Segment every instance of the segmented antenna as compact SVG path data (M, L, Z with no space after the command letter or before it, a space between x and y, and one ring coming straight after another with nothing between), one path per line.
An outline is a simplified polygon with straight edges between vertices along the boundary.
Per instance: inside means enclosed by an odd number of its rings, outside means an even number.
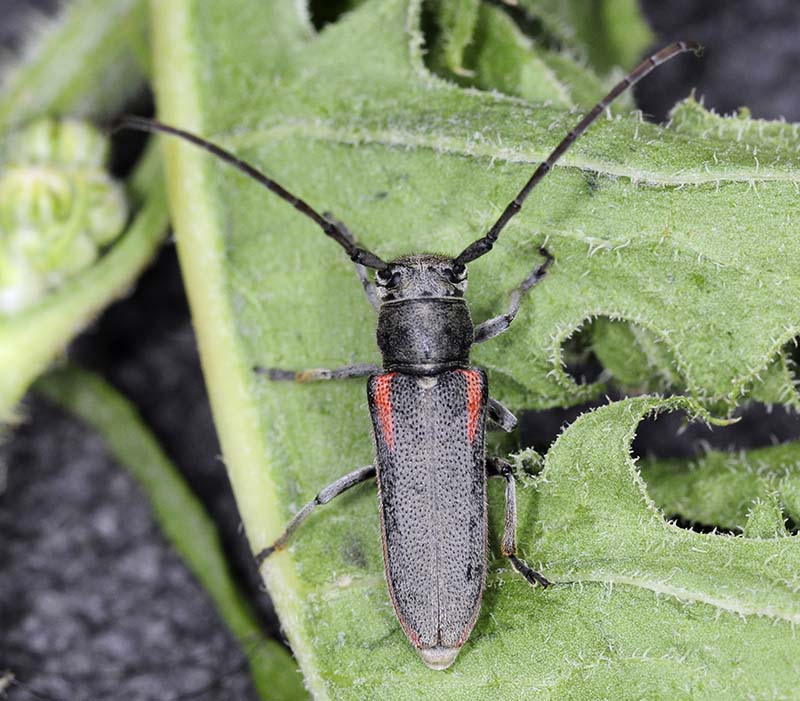
M518 213L533 188L537 185L578 138L617 97L648 74L657 66L685 52L692 51L697 55L701 54L702 46L695 42L684 42L680 41L669 45L645 60L616 85L604 98L593 107L556 147L545 161L541 162L531 177L517 195L507 206L499 218L493 225L485 236L475 241L462 251L456 259L457 263L466 264L482 256L491 250L499 235L510 219Z
M123 116L112 128L112 133L124 129L128 129L153 133L164 133L181 138L205 150L249 176L290 204L297 210L311 219L322 228L323 232L342 246L354 262L367 267L379 270L387 268L388 264L375 254L366 249L357 246L348 234L334 222L329 221L303 200L295 196L276 182L262 173L254 167L223 148L195 134L157 121L135 116Z

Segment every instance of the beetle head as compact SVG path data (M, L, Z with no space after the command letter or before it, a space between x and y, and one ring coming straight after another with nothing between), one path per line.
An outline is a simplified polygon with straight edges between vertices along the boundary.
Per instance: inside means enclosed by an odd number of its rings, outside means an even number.
M375 278L379 299L383 301L432 297L436 298L449 297L463 297L467 287L467 267L448 257L434 254L415 254L402 257L390 262L386 268L378 271Z

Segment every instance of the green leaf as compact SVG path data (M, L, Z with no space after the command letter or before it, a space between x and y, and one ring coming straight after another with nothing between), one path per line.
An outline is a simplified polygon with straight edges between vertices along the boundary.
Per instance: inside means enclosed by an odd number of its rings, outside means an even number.
M498 91L534 102L548 102L567 109L577 106L591 109L612 87L603 83L585 62L578 62L569 50L547 48L551 37L545 35L535 40L525 35L507 13L498 7L472 0L439 0L433 4L440 31L435 37L429 62L437 73L462 85ZM624 96L614 107L615 112L621 108L631 108L631 96Z
M421 688L442 697L528 698L537 692L557 698L643 698L657 690L707 698L716 689L782 688L795 651L790 622L798 616L794 550L773 559L766 577L761 542L706 538L668 525L647 499L628 456L629 440L641 415L659 404L649 399L604 409L576 424L549 454L544 477L520 496L522 551L557 581L584 583L537 593L501 562L493 561L487 595L475 633L451 672L438 674L424 668L395 621L383 581L376 499L369 486L358 487L309 519L289 549L268 561L264 576L311 691L321 698L419 698ZM682 383L698 398L732 407L800 328L796 314L798 231L796 154L766 139L706 138L621 117L599 121L534 193L490 254L472 266L469 302L478 321L504 311L507 293L538 263L538 248L545 240L556 261L547 279L525 300L513 329L475 352L475 362L488 368L495 396L517 406L561 406L593 396L599 387L576 387L560 366L561 344L589 319L604 316L636 323L668 350ZM216 0L153 2L157 101L161 119L221 141L319 209L344 220L363 242L386 259L414 250L458 251L484 233L540 161L577 120L577 116L507 96L459 88L434 77L423 65L417 0L371 0L315 36L298 3ZM187 144L164 140L168 181L180 255L217 426L237 500L254 552L272 542L292 515L324 485L373 459L363 386L356 383L308 385L272 384L251 372L253 365L298 368L376 361L373 314L343 252L289 206ZM496 519L501 513L496 485L490 502ZM730 582L715 575L733 561ZM708 558L691 549L708 543ZM773 656L775 635L784 654Z
M641 470L651 496L665 513L708 526L715 526L747 532L751 513L761 512L765 504L770 511L774 505L795 523L800 523L800 443L788 443L744 452L710 451L688 464L680 460L660 460L649 458L641 461ZM777 521L783 529L783 515Z
M519 5L542 23L547 32L554 36L566 46L582 54L602 76L615 67L631 68L654 38L640 12L636 0L596 0L590 3L583 0L515 0Z
M544 470L534 485L536 495L528 515L528 556L555 580L586 583L578 598L594 594L582 620L592 645L571 647L576 672L568 677L573 684L568 698L735 698L758 697L767 685L778 696L791 697L797 667L787 661L798 645L792 631L800 613L800 598L797 594L800 547L796 538L751 539L696 533L669 525L649 497L650 479L646 486L629 454L631 438L640 419L654 410L691 408L684 399L662 400L647 397L614 403L581 417L561 436L548 453ZM563 646L564 632L551 629L550 635ZM603 595L598 590L598 583L607 585Z
M31 18L25 37L26 43L19 59L4 65L0 82L0 133L45 115L101 118L111 116L127 100L141 90L144 84L146 5L144 0L73 0L65 5L54 18Z
M254 682L262 699L281 699L287 701L306 698L297 670L286 650L277 641L265 640L256 616L235 584L224 557L215 524L163 451L155 438L143 424L134 407L100 377L74 366L47 374L36 383L35 390L84 421L103 437L113 455L138 481L151 503L155 517L165 535L215 603L220 615L241 644L249 660Z
M478 14L482 6L480 0L433 0L429 3L432 8L439 26L439 34L431 51L433 64L439 68L448 70L457 75L467 75L471 70L464 68L464 55L467 48L473 40L473 35L478 25Z
M665 339L646 328L633 324L599 318L592 327L592 347L602 363L623 386L644 389L662 389L669 387L678 392L693 391L680 375L679 364ZM760 149L764 146L772 147L772 157L779 161L798 148L798 126L780 121L752 120L745 108L737 116L723 117L706 110L692 97L676 105L670 116L670 127L677 132L708 141L715 148L731 142L743 143L755 162L754 175L762 170ZM748 387L743 387L742 392L751 399L767 403L781 403L800 408L800 395L790 354L796 342L790 333L781 347L776 346L772 360L758 372L753 374ZM752 228L754 248L758 248L762 240L775 245L774 255L784 255L785 249L782 243L770 240L771 230ZM717 227L709 230L710 244L724 244L716 237L729 233ZM693 281L700 292L708 292L704 276L696 275ZM773 269L766 259L761 258L762 270L768 273ZM777 222L784 213L778 208L773 211ZM749 264L743 255L737 264L744 267ZM753 319L759 319L761 313L752 308ZM732 201L728 203L735 212L739 202ZM786 211L787 221L794 221L789 210ZM766 203L758 202L751 206L761 207ZM699 256L708 255L707 250L698 252ZM756 181L751 181L751 187L758 188ZM716 149L711 157L717 158ZM664 235L670 235L668 228Z

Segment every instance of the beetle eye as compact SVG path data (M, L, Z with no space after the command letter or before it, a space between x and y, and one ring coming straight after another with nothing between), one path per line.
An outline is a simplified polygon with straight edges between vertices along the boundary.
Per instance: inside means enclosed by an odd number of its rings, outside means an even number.
M454 263L453 266L446 271L451 282L456 283L460 282L464 280L466 276L466 265L459 263Z
M381 285L388 288L392 288L397 286L402 275L398 272L394 272L389 268L379 270L376 274L376 281Z

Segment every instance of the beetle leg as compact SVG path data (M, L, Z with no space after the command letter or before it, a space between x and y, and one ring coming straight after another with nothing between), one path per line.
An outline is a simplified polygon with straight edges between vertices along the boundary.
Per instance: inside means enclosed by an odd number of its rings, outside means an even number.
M518 421L515 415L500 402L490 397L488 401L488 416L491 422L501 429L506 432L511 432L516 428Z
M305 519L319 506L327 503L345 491L370 478L375 476L376 472L374 465L370 465L358 469L340 478L320 491L314 499L306 504L294 517L287 526L283 533L268 547L259 552L255 557L258 567L271 555L277 550L283 549L294 532Z
M356 273L361 283L368 300L375 311L377 312L380 306L380 302L378 298L375 284L370 278L366 267L356 262L355 265Z
M504 478L506 483L505 496L506 506L504 524L504 531L501 548L502 554L509 558L515 570L521 574L532 585L538 584L545 588L549 585L548 580L517 557L516 534L516 496L515 481L512 469L509 463L499 458L489 457L487 461L487 468L491 473L496 474Z
M369 302L376 312L378 311L380 304L377 294L376 287L370 278L366 267L354 261L356 273L361 283ZM354 246L358 245L355 237L343 223L334 218L330 212L324 212L323 215L326 219L334 223L344 235Z
M258 374L264 374L274 381L286 381L307 382L364 377L380 373L382 369L376 364L360 363L333 369L317 368L298 371L275 368L265 368L261 366L254 366L253 371Z
M474 328L474 343L480 343L495 337L506 331L518 313L522 297L534 286L544 278L548 269L554 260L552 255L544 247L540 247L539 252L546 260L536 267L510 295L508 309L506 313L483 322Z

